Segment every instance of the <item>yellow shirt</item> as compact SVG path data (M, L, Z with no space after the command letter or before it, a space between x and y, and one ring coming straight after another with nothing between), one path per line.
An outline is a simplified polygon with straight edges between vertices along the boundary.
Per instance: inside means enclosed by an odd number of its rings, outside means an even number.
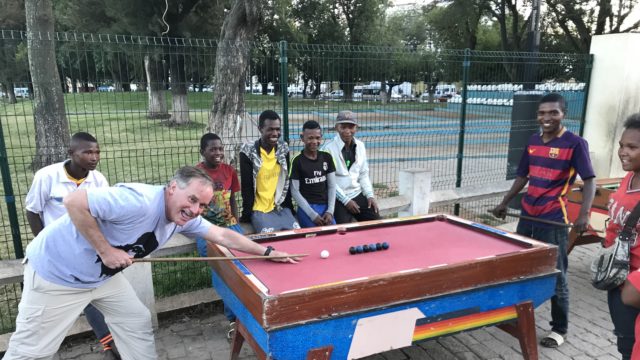
M256 195L253 207L253 211L259 211L265 213L271 212L275 207L275 194L279 176L281 171L281 167L276 159L275 150L275 146L268 154L266 150L260 147L260 154L262 161L262 165L257 174L256 181Z

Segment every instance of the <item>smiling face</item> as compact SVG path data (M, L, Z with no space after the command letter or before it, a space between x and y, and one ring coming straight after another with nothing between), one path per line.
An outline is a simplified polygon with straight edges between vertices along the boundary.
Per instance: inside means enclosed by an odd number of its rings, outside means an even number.
M627 128L622 134L619 143L618 155L621 162L622 168L626 171L631 171L636 173L640 172L640 129L635 129Z
M189 221L200 215L206 208L212 199L213 195L213 189L211 183L198 179L193 179L182 189L176 180L172 180L167 187L165 191L165 213L168 220L175 223L180 226L184 225Z
M543 134L548 135L556 135L561 131L562 127L561 122L563 119L565 114L562 108L560 103L556 102L545 102L538 105L537 119L541 127Z
M224 156L224 147L221 140L216 139L208 142L205 148L200 150L203 157L206 166L212 168L216 168L222 163Z
M318 129L304 129L301 135L301 138L306 150L310 152L317 152L320 145L322 141L322 133L321 129L317 128Z
M263 126L259 129L261 136L261 140L263 144L271 147L276 146L281 133L281 127L279 119L265 119Z

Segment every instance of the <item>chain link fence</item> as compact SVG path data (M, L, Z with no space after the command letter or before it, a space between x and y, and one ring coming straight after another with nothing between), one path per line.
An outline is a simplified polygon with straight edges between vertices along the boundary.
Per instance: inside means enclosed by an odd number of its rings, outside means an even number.
M592 58L588 55L562 54L542 54L361 46L291 44L282 42L241 44L250 48L251 59L245 82L242 141L254 141L257 137L257 115L268 108L277 111L283 119L283 134L293 151L301 151L300 132L304 121L316 120L323 126L325 140L335 136L334 121L339 110L351 110L357 113L360 124L358 136L367 145L372 181L378 197L398 195L398 170L406 168L429 168L433 173L433 188L437 190L469 185L488 184L507 178L509 152L521 152L523 144L509 144L513 131L525 129L535 132L535 121L514 121L514 94L520 90L556 91L567 97L569 108L565 123L574 133L582 132ZM196 164L199 160L199 139L207 131L215 90L214 79L217 42L213 40L67 33L35 34L56 43L56 57L70 133L86 131L97 137L102 151L99 169L113 185L118 182L141 182L163 185L179 166ZM0 127L3 142L0 147L4 202L0 206L0 260L14 259L32 238L24 214L24 200L34 174L35 141L33 87L28 70L25 32L0 30ZM155 295L161 297L210 286L207 265L154 265ZM21 286L13 284L0 287L0 326L4 332L13 330ZM492 199L437 209L479 221L487 221L486 208L498 201ZM225 146L231 151L239 145L226 142Z

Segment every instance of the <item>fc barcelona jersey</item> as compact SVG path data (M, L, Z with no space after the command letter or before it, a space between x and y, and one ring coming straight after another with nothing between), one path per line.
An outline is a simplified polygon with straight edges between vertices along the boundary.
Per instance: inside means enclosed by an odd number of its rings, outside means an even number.
M589 156L587 143L584 139L565 129L556 137L544 144L541 133L532 135L524 152L517 171L517 176L528 177L529 181L528 190L522 200L522 215L534 217L559 222L568 223L566 207L566 195L578 174L584 180L595 177ZM535 223L536 226L543 227L542 223Z

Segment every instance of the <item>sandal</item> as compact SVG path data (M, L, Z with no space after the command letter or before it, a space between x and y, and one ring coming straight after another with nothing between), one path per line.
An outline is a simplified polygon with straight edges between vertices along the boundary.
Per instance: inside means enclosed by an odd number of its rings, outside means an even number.
M565 337L557 332L551 331L549 334L540 341L540 345L544 347L551 348L556 348L563 344L565 341Z

